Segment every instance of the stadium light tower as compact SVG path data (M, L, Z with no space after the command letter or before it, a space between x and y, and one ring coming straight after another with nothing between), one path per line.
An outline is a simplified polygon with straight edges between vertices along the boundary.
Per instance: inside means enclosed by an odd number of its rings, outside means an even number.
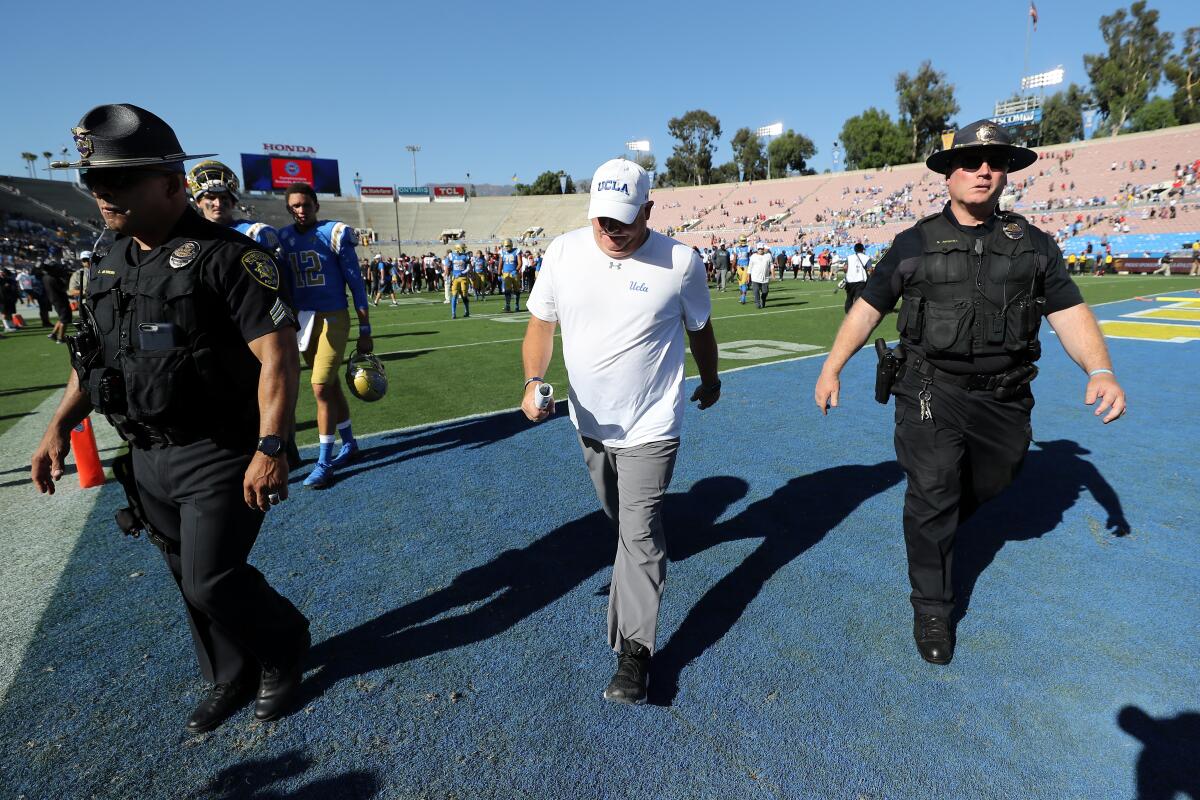
M421 149L421 145L414 145L410 144L405 146L405 149L412 154L413 184L414 187L418 186L417 179L416 155Z
M782 134L783 130L783 122L779 122L760 127L756 131L756 136L760 138L768 138L778 136ZM769 140L767 145L768 169L767 179L771 179L771 166L769 146Z

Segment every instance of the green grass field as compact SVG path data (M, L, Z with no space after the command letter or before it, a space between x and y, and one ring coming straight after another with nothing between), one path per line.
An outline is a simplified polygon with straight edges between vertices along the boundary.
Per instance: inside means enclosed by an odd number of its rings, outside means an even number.
M393 308L386 301L371 311L376 351L386 364L391 388L385 400L372 404L351 401L356 435L515 407L519 404L523 377L519 351L527 314L504 314L502 296L472 303L472 317L452 321L439 293L416 296L405 296L401 306ZM713 322L722 350L721 371L827 351L843 316L844 293L833 293L833 284L787 280L772 282L767 310L760 311L751 303L739 306L737 289L713 293ZM0 372L0 434L64 384L69 368L66 348L50 342L36 326L0 340L3 368ZM1099 278L1081 277L1077 281L1088 303L1097 304L1158 292L1200 288L1200 278L1108 276ZM315 409L306 374L301 376L301 393L297 411L301 445L315 441ZM558 398L566 397L567 382L559 351L545 377L555 385ZM880 325L880 336L895 337L894 321L889 319ZM37 317L22 309L27 319ZM805 396L811 387L801 387Z

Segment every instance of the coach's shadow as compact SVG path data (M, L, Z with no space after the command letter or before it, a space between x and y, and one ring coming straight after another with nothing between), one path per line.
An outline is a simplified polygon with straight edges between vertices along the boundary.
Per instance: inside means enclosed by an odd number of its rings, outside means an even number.
M321 669L303 684L309 696L319 696L342 679L478 642L500 634L574 590L585 581L612 566L616 540L603 512L597 511L562 526L522 548L505 551L488 563L464 571L448 586L317 644L311 652L309 666ZM687 493L667 494L663 513L669 527L694 531L706 542L715 520L748 491L748 484L738 477L710 477L697 482ZM494 426L500 421L492 417L487 422Z
M730 631L766 584L777 572L820 541L863 502L899 483L904 474L895 460L871 465L842 465L794 478L768 497L750 505L742 513L716 527L684 528L671 524L676 533L668 542L672 561L680 561L720 543L743 539L763 539L760 545L702 596L664 646L655 655L649 701L657 705L669 705L675 700L680 673Z
M1121 537L1129 534L1130 528L1117 493L1094 465L1083 457L1091 453L1072 440L1054 440L1036 443L1037 447L1029 451L1021 474L1002 495L980 509L959 531L955 539L954 582L957 603L953 618L956 623L964 617L979 577L991 564L1006 543L1035 539L1058 528L1066 512L1078 502L1083 491L1087 489L1108 514L1105 524L1109 536Z
M271 787L281 781L297 778L310 769L314 762L312 757L298 750L292 750L275 757L246 761L224 769L216 775L195 795L213 800L367 800L376 796L382 788L379 779L372 773L357 770L318 780L303 786L295 791L287 792Z

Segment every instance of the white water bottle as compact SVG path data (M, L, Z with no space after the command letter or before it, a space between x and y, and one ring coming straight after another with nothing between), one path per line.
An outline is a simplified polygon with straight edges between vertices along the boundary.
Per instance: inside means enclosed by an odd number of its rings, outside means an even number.
M535 394L535 404L538 409L544 409L549 405L553 403L553 388L551 384L543 383L537 387Z

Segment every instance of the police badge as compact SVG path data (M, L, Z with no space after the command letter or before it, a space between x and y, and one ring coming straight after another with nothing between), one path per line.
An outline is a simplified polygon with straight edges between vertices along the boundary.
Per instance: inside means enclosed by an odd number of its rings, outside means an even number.
M998 131L997 127L993 124L984 124L979 127L976 132L976 140L982 143L988 143L996 139Z
M193 262L200 252L200 245L195 241L189 240L178 246L171 254L169 258L169 263L172 268L177 270L186 267Z
M90 136L90 130L82 127L74 127L71 131L77 149L82 159L88 159L94 153L94 146Z
M264 252L257 250L249 250L242 255L240 260L244 268L256 281L270 289L277 290L280 284L280 276L274 260Z
M1002 228L1004 235L1012 240L1018 240L1022 238L1024 234L1024 229L1019 223L1013 222L1008 222L1003 225Z

